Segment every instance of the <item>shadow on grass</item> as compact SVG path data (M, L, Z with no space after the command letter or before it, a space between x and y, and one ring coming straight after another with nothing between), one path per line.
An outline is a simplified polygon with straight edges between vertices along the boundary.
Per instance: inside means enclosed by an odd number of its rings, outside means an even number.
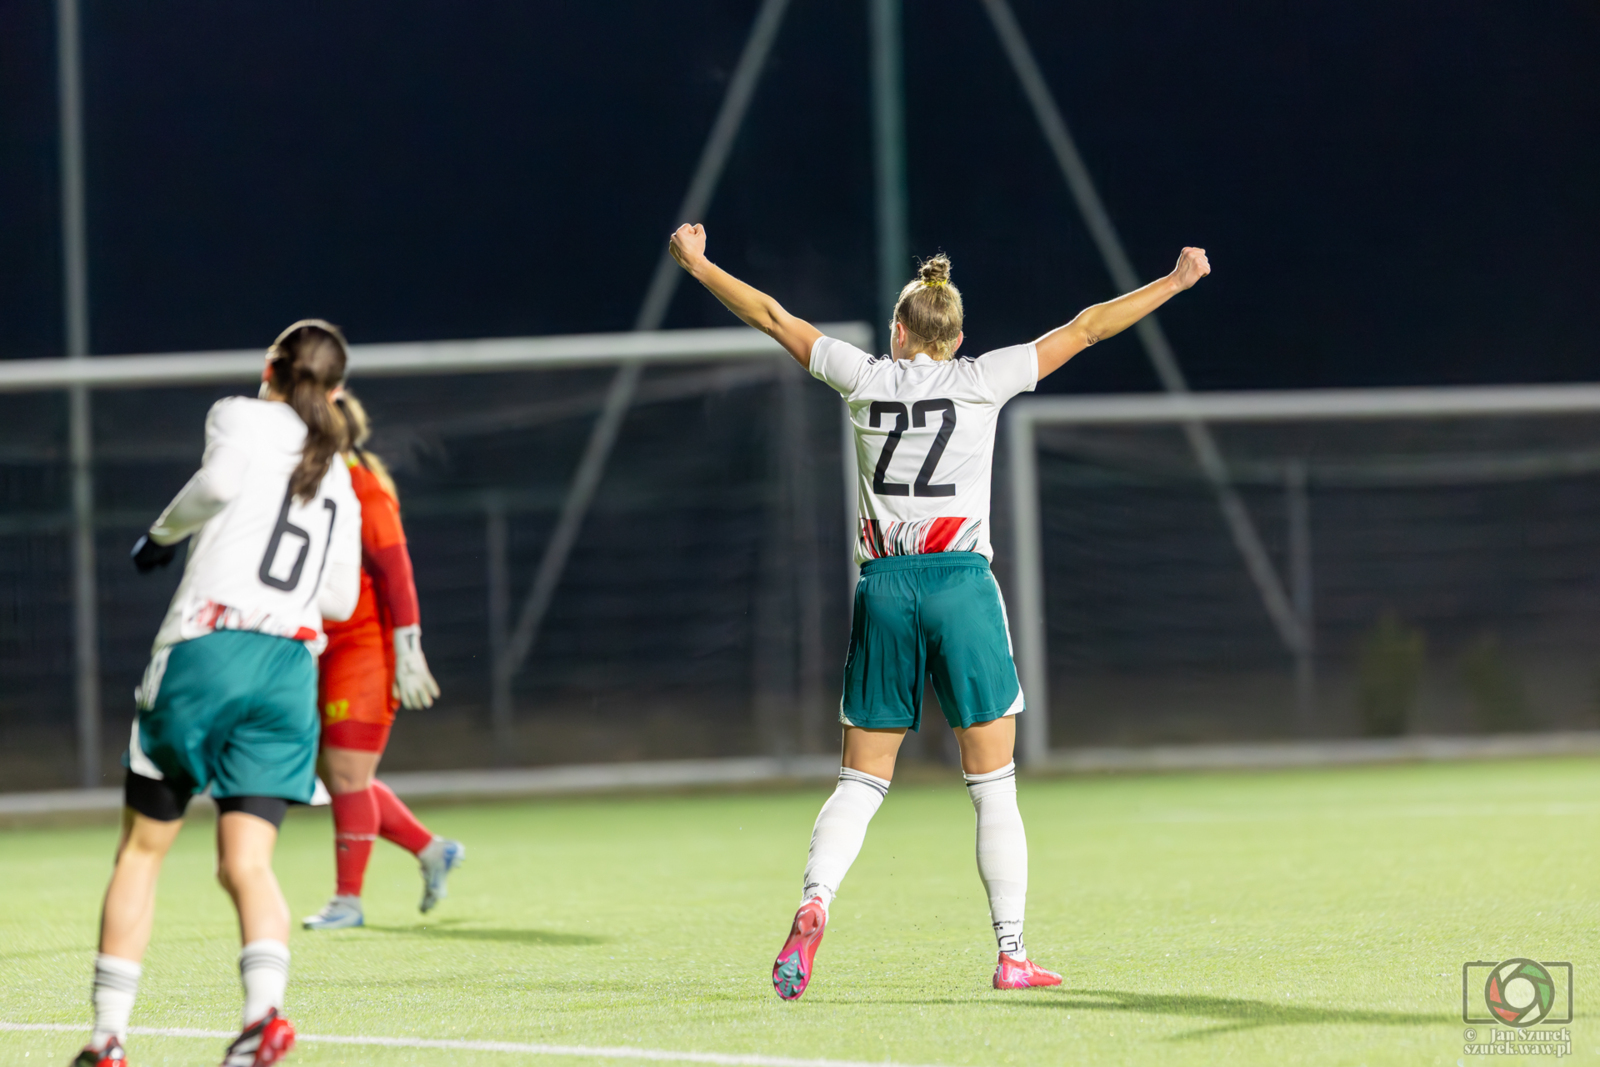
M1296 1025L1355 1025L1420 1026L1456 1022L1453 1014L1390 1012L1357 1008L1332 1008L1249 999L1180 994L1150 994L1111 990L1073 989L1062 991L1069 996L1020 999L1015 1002L1027 1006L1196 1017L1220 1021L1222 1025L1177 1034L1168 1040L1182 1041L1269 1026Z
M604 936L533 929L480 928L431 923L417 926L383 926L367 925L363 929L379 933L430 939L434 938L545 946L589 946L605 944L613 940Z
M1005 996L1003 1004L1016 1007L1178 1016L1216 1020L1220 1025L1182 1032L1167 1039L1173 1041L1183 1041L1270 1026L1295 1025L1357 1025L1420 1026L1459 1022L1458 1017L1450 1013L1432 1014L1318 1007L1238 998L1176 994L1149 994L1112 990L1064 989ZM874 1004L891 1003L970 1006L997 1002L984 995L971 998L947 998L886 1001L874 998Z

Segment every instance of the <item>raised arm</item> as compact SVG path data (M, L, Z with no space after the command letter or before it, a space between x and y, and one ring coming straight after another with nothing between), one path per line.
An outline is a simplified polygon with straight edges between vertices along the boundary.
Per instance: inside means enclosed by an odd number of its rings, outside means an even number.
M1036 342L1039 379L1053 372L1084 349L1133 325L1178 293L1191 287L1211 271L1204 249L1185 247L1175 267L1169 275L1115 299L1086 308L1068 323L1042 336Z
M675 260L742 321L774 338L801 366L809 368L811 348L822 333L809 323L790 314L773 298L729 274L709 261L705 255L706 235L705 226L684 224L670 238L670 251Z

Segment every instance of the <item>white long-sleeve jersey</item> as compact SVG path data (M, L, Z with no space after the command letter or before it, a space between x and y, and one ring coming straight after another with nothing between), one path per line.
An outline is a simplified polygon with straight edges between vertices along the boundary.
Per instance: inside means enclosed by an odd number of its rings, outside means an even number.
M885 556L970 550L992 560L989 520L994 439L1000 409L1013 395L1033 389L1038 377L1036 349L1032 343L994 350L980 356L937 361L924 354L901 360L872 355L841 340L821 336L811 348L810 373L835 388L847 401L854 432L858 471L859 531L855 551L858 564Z
M284 403L237 397L218 401L207 415L204 463L149 530L152 541L170 545L194 533L182 579L155 640L154 651L222 629L254 631L306 642L315 655L326 645L321 619L347 619L356 606L360 585L360 508L344 463L334 460L309 504L294 498L289 488L290 476L300 460L307 428L292 408Z

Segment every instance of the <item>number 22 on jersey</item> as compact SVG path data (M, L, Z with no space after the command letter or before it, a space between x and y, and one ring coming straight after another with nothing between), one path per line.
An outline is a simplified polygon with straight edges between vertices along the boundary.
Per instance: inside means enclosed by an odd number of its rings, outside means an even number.
M909 426L923 429L931 412L943 413L940 426L930 445L915 481L911 485L887 481L886 477L890 464L908 426L908 410L905 403L898 401L873 401L870 406L870 427L881 428L883 416L893 415L895 422L886 439L874 472L873 491L882 496L948 497L956 495L955 483L932 484L932 477L955 429L957 416L954 402L948 399L926 399L913 402L909 411Z

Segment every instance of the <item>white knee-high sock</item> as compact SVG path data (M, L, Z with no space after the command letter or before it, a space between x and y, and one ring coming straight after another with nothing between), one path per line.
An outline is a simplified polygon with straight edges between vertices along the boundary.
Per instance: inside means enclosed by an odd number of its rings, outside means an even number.
M1024 826L1017 804L1015 762L998 770L980 775L964 775L976 813L976 839L977 865L989 899L993 927L1000 951L1018 960L1026 959L1023 932L1028 872L1027 844Z
M868 825L887 793L890 781L847 768L841 768L837 788L820 811L814 826L804 880L802 903L813 898L821 898L825 910L830 905L844 876L860 852Z
M246 944L239 954L239 969L245 996L241 1029L247 1028L265 1016L270 1009L276 1008L281 1012L284 1004L290 956L288 947L280 941L261 939Z
M91 1045L97 1049L103 1049L107 1041L113 1036L125 1041L132 1007L135 1001L138 983L142 973L142 965L133 961L101 953L96 958L92 992L95 1020Z

